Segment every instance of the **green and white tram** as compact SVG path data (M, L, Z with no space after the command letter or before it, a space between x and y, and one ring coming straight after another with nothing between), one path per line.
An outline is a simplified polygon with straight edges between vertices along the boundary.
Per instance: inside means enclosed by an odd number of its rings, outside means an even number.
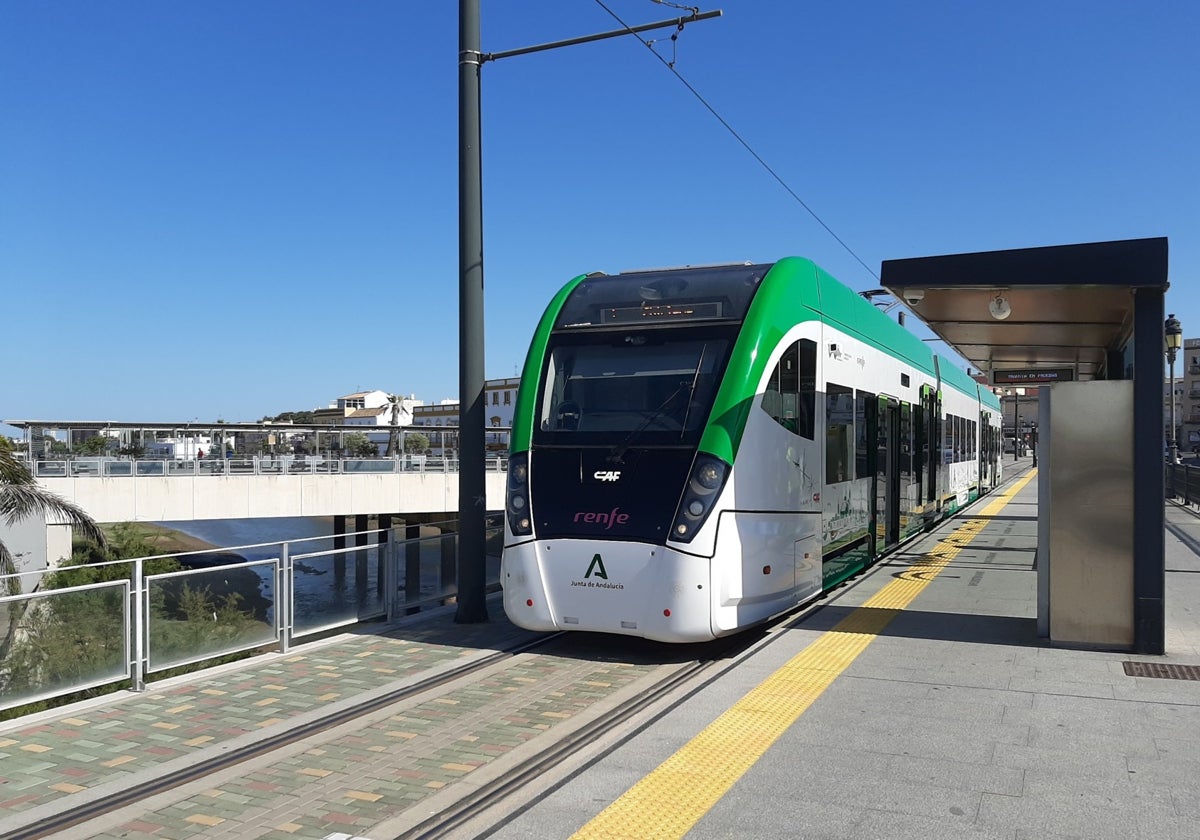
M501 574L506 612L513 622L528 629L601 631L678 642L707 640L734 632L800 605L863 569L899 544L1000 482L1000 405L995 395L807 259L787 258L773 264L698 267L576 277L555 296L540 321L526 360L514 414Z

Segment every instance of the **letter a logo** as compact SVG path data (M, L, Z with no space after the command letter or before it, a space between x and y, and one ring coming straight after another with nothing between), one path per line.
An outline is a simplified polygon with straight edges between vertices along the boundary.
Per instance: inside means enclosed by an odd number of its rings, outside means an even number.
M601 556L597 553L594 556L585 574L585 579L592 576L594 569L596 577L607 580L608 578Z

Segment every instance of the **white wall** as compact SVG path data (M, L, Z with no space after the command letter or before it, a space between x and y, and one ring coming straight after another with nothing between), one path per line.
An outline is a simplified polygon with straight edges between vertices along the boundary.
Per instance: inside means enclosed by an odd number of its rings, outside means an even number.
M9 527L0 523L0 538L14 557L17 572L40 570L47 568L47 530L45 520L40 516L35 516L20 521Z
M357 475L177 476L41 478L39 484L80 506L99 522L150 521L344 515L417 512L455 512L458 508L458 473L401 473ZM503 509L506 473L486 474L486 503L489 510Z

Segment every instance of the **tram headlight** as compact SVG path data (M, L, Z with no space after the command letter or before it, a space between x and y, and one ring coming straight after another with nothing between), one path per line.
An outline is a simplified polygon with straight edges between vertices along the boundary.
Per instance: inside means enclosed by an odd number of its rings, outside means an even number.
M532 532L532 521L530 517L528 491L528 452L511 455L508 467L508 477L506 493L506 513L509 529L514 536L529 536Z
M705 463L701 465L698 464L694 472L695 481L704 489L711 490L715 489L719 487L724 477L723 472L715 463Z
M690 542L702 526L710 513L730 472L730 466L720 459L708 454L698 453L676 513L672 530L672 540L679 542Z

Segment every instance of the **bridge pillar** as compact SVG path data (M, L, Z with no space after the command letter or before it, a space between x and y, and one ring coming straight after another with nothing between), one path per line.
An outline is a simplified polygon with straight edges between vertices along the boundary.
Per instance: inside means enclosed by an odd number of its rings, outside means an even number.
M342 515L334 515L333 520L334 535L333 542L333 549L337 551L346 547L345 535L346 531L346 517ZM335 583L340 586L344 584L346 576L346 562L344 553L337 553L334 558Z
M421 561L420 524L414 522L411 518L407 518L405 528L405 602L415 602L420 600L420 567ZM419 611L419 607L413 606L406 609L406 614L413 614Z
M365 594L367 587L368 563L368 552L364 550L355 551L355 566L356 570L355 589L361 595ZM355 545L363 549L368 545L369 539L369 514L357 514L355 518Z
M377 560L377 592L381 594L385 593L385 569L387 561L387 552L392 524L392 514L380 514L377 523L379 530Z

